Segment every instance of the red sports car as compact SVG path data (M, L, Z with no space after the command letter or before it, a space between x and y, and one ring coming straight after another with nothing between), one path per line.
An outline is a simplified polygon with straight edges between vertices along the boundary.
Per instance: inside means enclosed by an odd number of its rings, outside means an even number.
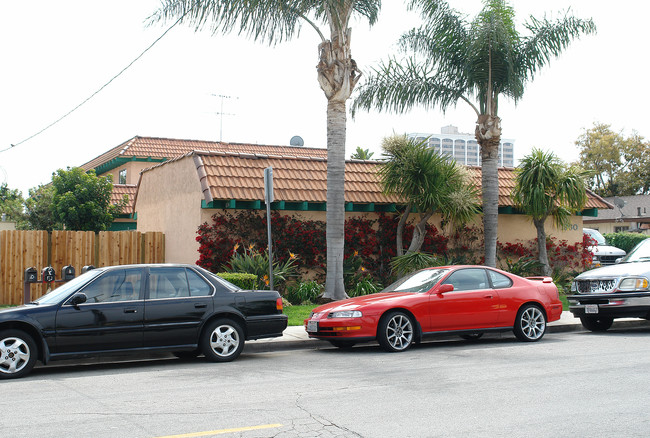
M482 266L448 266L421 270L403 277L379 293L334 302L317 307L305 322L305 327L310 337L327 340L337 347L350 347L359 342L377 340L384 349L391 352L404 351L427 335L456 333L467 339L478 339L484 332L505 331L512 330L518 339L529 342L537 341L544 336L547 322L558 320L563 312L557 289L550 277L522 277L496 269Z

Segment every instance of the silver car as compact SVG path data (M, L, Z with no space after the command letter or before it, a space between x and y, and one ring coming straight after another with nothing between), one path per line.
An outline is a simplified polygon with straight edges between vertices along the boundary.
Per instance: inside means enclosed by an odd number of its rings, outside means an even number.
M567 296L570 306L570 310L575 317L579 317L583 326L587 329L593 331L604 331L610 328L615 318L637 317L646 319L650 319L650 238L642 241L625 257L616 264L591 270L578 275L574 280L571 287L573 295Z

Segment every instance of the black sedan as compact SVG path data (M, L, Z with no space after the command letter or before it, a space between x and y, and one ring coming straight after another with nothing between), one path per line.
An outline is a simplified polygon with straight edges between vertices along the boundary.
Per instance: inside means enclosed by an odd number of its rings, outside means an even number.
M276 291L246 291L195 265L164 264L159 265L128 265L105 267L91 270L29 304L18 307L0 310L0 379L17 378L30 373L37 359L46 364L52 360L112 353L155 351L170 351L180 357L193 357L202 353L209 361L222 362L235 360L243 349L245 340L249 340L281 336L287 325L287 316L282 313L282 300Z

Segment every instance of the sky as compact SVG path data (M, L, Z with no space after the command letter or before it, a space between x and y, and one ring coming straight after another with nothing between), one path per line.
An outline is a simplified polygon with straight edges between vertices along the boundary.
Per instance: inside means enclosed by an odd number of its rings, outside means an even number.
M26 198L28 189L49 182L57 169L81 165L136 135L142 136L279 145L288 145L292 136L301 135L306 146L326 148L326 100L316 81L318 35L309 27L303 27L297 38L271 46L235 34L213 35L207 30L197 32L187 24L174 27L143 56L84 105L42 133L26 140L84 101L128 65L171 26L172 22L146 26L147 19L160 5L158 0L114 0L107 2L80 0L4 1L0 25L0 152L0 175L0 182L20 190ZM521 33L527 32L521 25L529 17L557 16L568 7L574 16L593 19L599 32L574 41L559 59L553 59L528 85L520 102L501 100L502 137L515 140L515 163L536 147L553 152L567 162L578 160L577 138L599 121L628 136L634 131L647 138L650 134L644 103L650 102L650 88L647 84L647 18L650 14L650 1L561 0L512 0ZM403 114L364 112L348 118L346 151L347 157L359 146L380 156L383 137L413 132L439 133L442 126L455 125L462 132L473 132L476 116L469 106L462 102L447 111L417 108ZM379 21L372 27L360 19L352 22L352 56L365 73L397 50L395 44L402 33L421 24L417 14L407 11L402 0L384 0ZM471 18L481 10L481 0L449 0L450 5Z

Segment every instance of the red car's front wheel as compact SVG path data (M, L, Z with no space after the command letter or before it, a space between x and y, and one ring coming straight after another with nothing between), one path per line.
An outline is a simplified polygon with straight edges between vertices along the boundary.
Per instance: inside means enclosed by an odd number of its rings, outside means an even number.
M384 316L380 322L378 332L378 342L386 351L393 352L399 352L404 351L410 347L414 339L414 325L409 316L402 312L394 311Z

